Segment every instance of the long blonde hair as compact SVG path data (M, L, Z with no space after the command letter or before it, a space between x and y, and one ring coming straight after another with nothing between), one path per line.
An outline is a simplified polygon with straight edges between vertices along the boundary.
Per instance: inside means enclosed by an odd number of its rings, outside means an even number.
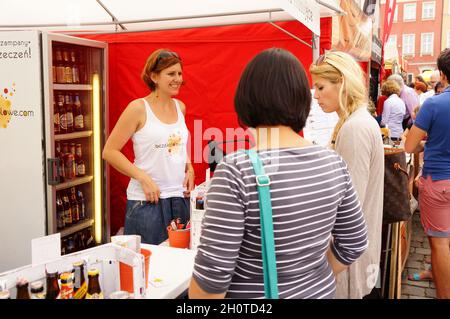
M368 101L367 90L364 81L364 75L362 69L352 56L344 52L338 51L330 51L319 57L317 61L310 66L310 74L329 81L335 84L343 81L339 93L339 105L341 114L332 134L331 145L334 150L335 142L340 129L351 114L361 107L365 107Z

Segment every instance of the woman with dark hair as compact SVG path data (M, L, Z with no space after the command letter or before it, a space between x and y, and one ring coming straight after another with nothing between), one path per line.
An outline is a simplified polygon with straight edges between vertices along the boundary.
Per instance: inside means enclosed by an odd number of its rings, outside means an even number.
M159 244L168 238L166 228L172 219L181 218L181 223L186 223L189 218L189 200L184 197L184 193L194 189L194 172L191 164L187 156L187 149L188 132L185 122L185 104L179 100L174 99L183 83L182 70L182 63L177 53L166 49L160 49L153 52L148 58L141 76L143 80L151 91L150 95L134 100L128 105L119 118L106 143L103 152L103 158L117 170L131 178L127 190L127 204L124 230L125 234L136 234L141 236L142 242L150 244ZM130 162L120 150L131 137L135 158L134 163Z
M309 85L304 68L295 56L283 49L273 48L264 51L255 56L246 67L240 79L235 96L235 108L241 125L254 129L257 153L263 163L265 171L270 180L270 187L279 298L333 298L335 291L335 275L357 259L367 247L367 232L360 206L345 164L336 153L306 141L297 133L303 128L310 110L311 96ZM227 155L217 167L207 195L207 207L189 292L189 298L265 298L261 243L260 208L255 174L248 155L241 151Z

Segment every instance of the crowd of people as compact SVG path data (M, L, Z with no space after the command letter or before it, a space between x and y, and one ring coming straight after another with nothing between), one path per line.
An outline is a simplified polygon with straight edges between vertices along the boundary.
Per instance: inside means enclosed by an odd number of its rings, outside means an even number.
M363 73L358 63L347 53L332 50L320 56L309 68L314 88L314 97L325 113L337 112L339 118L331 137L329 147L316 146L298 134L303 129L311 107L311 90L304 66L291 52L273 47L257 54L244 69L235 92L235 110L241 125L253 129L256 144L255 149L263 164L269 180L279 298L370 298L379 276L382 234L384 172L384 149L380 125L388 128L390 141L404 142L406 152L425 152L423 169L419 184L422 225L430 239L433 276L439 298L450 298L450 135L446 129L450 115L450 49L443 51L438 60L438 71L432 78L434 82L425 84L417 80L414 89L407 86L400 75L392 75L382 85L383 102L378 101L374 117L369 112L369 101ZM131 178L127 191L127 208L124 234L140 234L144 243L158 244L167 239L166 225L173 219L180 218L183 224L189 219L189 205L187 197L194 186L194 171L187 155L187 130L184 118L186 106L175 97L183 83L181 58L173 51L161 49L150 54L141 76L151 91L150 95L132 101L123 112L106 143L102 156L114 167ZM189 291L189 298L264 298L265 292L257 176L247 153L238 151L228 154L217 166L207 194L207 206ZM133 164L120 150L130 138L133 143L135 159ZM279 138L276 142L268 138L274 131ZM429 85L437 92L429 93L423 85Z

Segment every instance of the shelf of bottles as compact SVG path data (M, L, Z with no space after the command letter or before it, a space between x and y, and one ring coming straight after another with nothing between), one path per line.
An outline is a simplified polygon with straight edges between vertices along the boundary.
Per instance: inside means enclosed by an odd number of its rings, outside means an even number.
M93 209L93 162L92 151L93 147L92 98L92 86L90 73L93 48L55 41L52 45L53 128L55 145L55 157L59 159L57 170L60 183L55 186L56 192L56 214L55 218L56 232L60 232L62 240L61 246L62 254L70 253L94 246L93 231L94 222Z

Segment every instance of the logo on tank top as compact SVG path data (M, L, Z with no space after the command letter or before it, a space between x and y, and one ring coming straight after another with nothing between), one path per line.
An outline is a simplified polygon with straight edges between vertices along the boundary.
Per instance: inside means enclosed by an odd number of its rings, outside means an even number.
M169 135L167 143L159 144L155 144L155 149L167 149L167 152L170 157L175 156L181 155L182 151L183 142L182 135L179 131L175 133Z

